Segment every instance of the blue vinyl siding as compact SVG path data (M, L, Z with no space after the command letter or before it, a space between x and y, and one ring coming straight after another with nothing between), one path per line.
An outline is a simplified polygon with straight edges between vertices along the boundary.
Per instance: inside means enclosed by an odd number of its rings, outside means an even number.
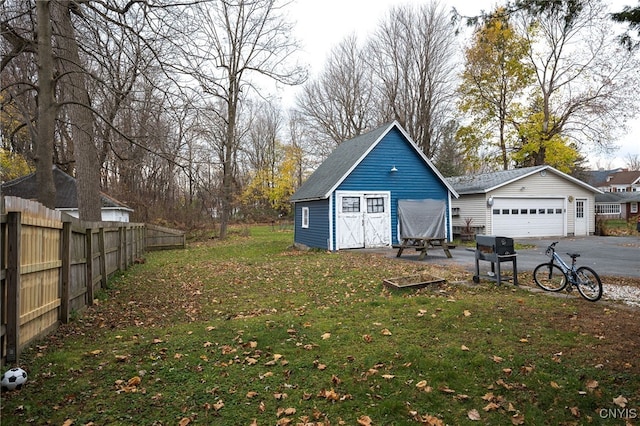
M402 199L441 199L448 200L448 190L439 178L423 160L401 133L394 127L373 149L339 186L337 190L347 190L364 192L391 191L391 217L392 239L393 243L398 243L397 228L397 200ZM448 214L447 216L447 232L449 231ZM393 172L391 170L394 165L397 171ZM335 219L336 212L334 208L333 214ZM447 205L447 212L451 207ZM335 197L335 193L331 195Z
M295 211L294 216L295 220L294 229L294 240L296 243L303 244L309 247L328 249L329 227L329 202L326 198L325 200L302 202L295 203ZM302 207L309 207L309 228L302 228Z

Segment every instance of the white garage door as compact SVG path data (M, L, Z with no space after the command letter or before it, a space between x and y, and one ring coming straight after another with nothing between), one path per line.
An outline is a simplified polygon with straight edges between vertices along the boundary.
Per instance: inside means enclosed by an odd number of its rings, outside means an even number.
M565 236L565 222L564 199L542 198L495 198L492 210L493 234L511 237L532 237Z

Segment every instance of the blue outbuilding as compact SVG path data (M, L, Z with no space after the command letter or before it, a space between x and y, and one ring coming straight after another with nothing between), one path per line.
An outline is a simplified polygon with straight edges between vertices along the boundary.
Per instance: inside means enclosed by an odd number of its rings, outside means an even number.
M341 143L309 177L291 198L294 208L294 241L297 246L332 250L391 246L399 242L401 231L399 223L399 205L412 205L411 216L421 229L434 230L443 234L435 237L452 240L451 212L451 199L459 195L412 140L398 122L394 121L362 135ZM415 205L425 206L416 216Z

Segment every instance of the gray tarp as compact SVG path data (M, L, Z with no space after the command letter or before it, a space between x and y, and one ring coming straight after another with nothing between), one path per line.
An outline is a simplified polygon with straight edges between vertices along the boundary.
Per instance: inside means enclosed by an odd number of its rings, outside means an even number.
M446 204L445 200L427 199L419 200L398 200L398 215L400 223L400 238L406 238L410 237L421 238L446 238L446 228L445 223Z

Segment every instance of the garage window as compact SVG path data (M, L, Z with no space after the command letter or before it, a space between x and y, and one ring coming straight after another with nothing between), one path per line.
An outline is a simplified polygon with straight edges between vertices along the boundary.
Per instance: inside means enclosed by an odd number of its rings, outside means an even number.
M301 224L302 228L309 228L309 207L302 207L302 222Z

